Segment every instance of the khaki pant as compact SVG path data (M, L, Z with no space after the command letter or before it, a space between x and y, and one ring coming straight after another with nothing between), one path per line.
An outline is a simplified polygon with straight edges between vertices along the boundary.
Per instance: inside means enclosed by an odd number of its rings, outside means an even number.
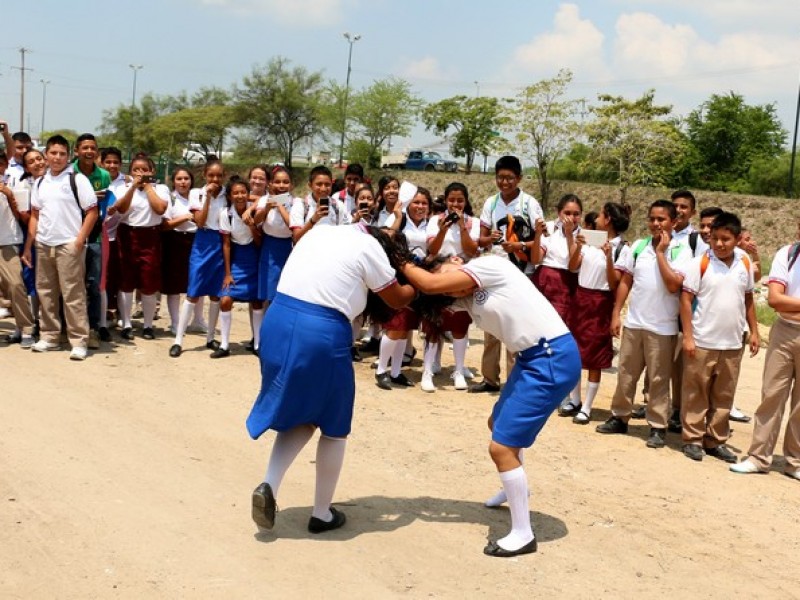
M13 245L0 246L0 289L2 296L9 299L17 328L24 335L28 336L32 335L34 323L25 285L22 278L22 268L18 253L18 247Z
M59 297L63 298L63 305L67 331L70 342L73 347L81 346L86 347L89 329L87 312L85 278L85 249L76 252L72 243L56 246L47 246L37 243L36 285L41 307L41 339L51 343L58 343L60 338L61 324L59 316Z
M626 421L631 415L637 383L646 366L649 374L649 401L647 407L647 421L650 427L663 429L667 427L667 423L670 413L670 398L669 389L676 335L661 335L641 329L632 329L624 327L620 349L617 386L612 399L612 414Z
M502 343L495 337L487 332L484 332L484 344L481 367L481 373L485 381L499 387L500 383L500 356ZM515 363L515 353L511 352L506 349L506 378L511 371Z
M762 400L754 415L754 428L752 442L748 453L752 461L761 469L769 469L779 434L786 402L791 392L789 417L784 435L784 454L787 463L786 472L800 472L800 389L797 384L797 377L800 370L800 324L791 324L778 318L772 328L765 360L762 384Z
M683 388L683 402L681 408L682 436L684 443L698 444L708 448L715 448L725 443L730 436L729 414L732 407L744 348L732 350L716 350L697 348L694 359L684 355Z

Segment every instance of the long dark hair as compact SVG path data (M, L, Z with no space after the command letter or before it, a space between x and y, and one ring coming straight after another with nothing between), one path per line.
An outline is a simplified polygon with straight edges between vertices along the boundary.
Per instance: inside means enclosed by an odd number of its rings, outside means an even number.
M367 232L378 242L388 258L391 265L395 270L398 282L402 284L408 283L400 270L402 265L413 260L412 255L408 247L405 236L400 232L396 232L389 229L372 226L366 226ZM370 290L368 293L366 306L363 315L374 322L381 323L388 321L396 311L390 307L375 293Z

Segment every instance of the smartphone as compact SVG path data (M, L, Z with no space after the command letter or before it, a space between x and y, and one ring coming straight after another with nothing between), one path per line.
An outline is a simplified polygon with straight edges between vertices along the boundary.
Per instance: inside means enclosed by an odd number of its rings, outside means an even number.
M459 217L458 213L452 212L445 217L444 222L445 223L450 224L454 223L458 221Z
M156 181L154 177L149 175L144 175L146 176L142 176L141 181L142 184L147 183L155 183L155 181Z
M6 131L5 130L5 126L4 124L0 124L0 132Z
M319 206L322 207L328 207L329 205L329 198L327 197L323 198L322 197L319 201Z
M369 208L369 203L367 202L359 202L358 209L361 211L370 209Z

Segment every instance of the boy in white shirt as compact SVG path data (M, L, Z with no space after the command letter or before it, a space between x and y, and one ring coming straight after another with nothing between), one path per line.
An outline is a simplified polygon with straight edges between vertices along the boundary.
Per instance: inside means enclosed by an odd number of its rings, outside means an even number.
M312 169L309 175L309 184L310 192L306 199L296 198L292 206L290 214L290 227L295 245L309 231L317 224L324 225L340 225L351 224L351 218L344 201L335 196L331 198L331 193L333 181L332 173L327 167L320 165Z
M704 453L729 463L736 463L736 457L725 445L730 433L728 420L737 383L743 350L742 338L747 324L750 330L749 344L752 357L758 352L759 339L753 300L754 279L751 262L745 253L737 248L741 235L741 222L733 213L723 213L717 217L711 227L711 248L690 263L684 282L680 308L683 336L683 362L681 419L684 455L696 462L702 460Z
M650 396L646 416L651 429L646 446L653 448L664 447L670 408L669 384L678 327L679 296L689 255L687 248L672 238L672 231L677 214L674 204L667 200L657 200L649 207L648 224L651 236L635 242L630 253L620 257L615 267L624 273L618 286L611 324L612 334L616 337L620 336L621 322L620 313L630 292L631 296L620 350L618 382L612 401L612 417L595 429L602 434L627 433L637 382L646 366L650 377Z
M61 327L59 315L59 297L62 297L68 335L72 346L71 359L82 360L86 358L89 329L87 314L85 279L85 247L86 241L98 217L97 200L92 186L87 177L68 169L69 145L64 136L56 135L47 140L45 153L49 166L45 174L33 187L28 237L23 255L23 262L31 268L31 247L36 242L36 285L41 305L41 338L32 348L36 353L58 349Z

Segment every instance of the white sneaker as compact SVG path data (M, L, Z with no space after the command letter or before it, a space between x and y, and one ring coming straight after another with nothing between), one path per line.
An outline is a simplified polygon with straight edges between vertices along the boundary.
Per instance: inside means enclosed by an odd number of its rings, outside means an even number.
M436 388L432 380L434 374L429 371L424 371L421 378L420 389L425 392L435 392Z
M73 347L69 359L77 361L83 361L87 356L88 352L86 347L78 346Z
M468 386L463 374L460 372L455 372L451 375L454 383L455 390L467 390Z
M0 319L3 319L8 318L12 316L12 314L10 310L6 308L0 308Z
M790 478L800 481L800 471L794 471L792 472L788 471L784 471L784 475L785 475Z
M473 372L470 368L466 367L462 368L462 373L465 379L470 380L474 380L475 376Z
M732 472L741 474L745 474L766 473L766 471L762 470L749 459L746 459L741 462L731 465L728 469Z
M56 350L60 349L60 344L48 342L44 340L40 340L31 346L31 350L34 352L44 352Z

